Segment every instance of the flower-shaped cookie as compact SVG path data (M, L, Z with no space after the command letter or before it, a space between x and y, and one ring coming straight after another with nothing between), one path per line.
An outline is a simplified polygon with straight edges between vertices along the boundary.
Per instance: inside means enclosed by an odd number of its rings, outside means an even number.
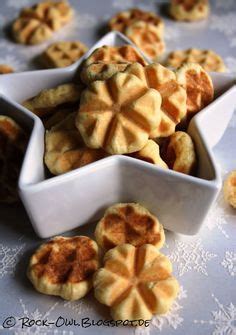
M90 149L85 146L80 134L75 126L75 119L76 113L70 113L66 118L46 132L45 139L45 149L44 160L46 165L52 174L57 175L65 173L72 170L86 165L100 159L105 157L106 155L103 150L95 149Z
M109 26L111 30L115 30L124 33L126 28L127 28L131 25L137 21L141 21L146 22L153 25L158 29L161 36L163 35L164 25L164 24L161 18L159 17L153 12L144 11L138 8L134 8L129 10L117 13L109 22Z
M92 277L94 273L99 267L99 262L98 247L95 241L85 236L65 237L59 236L43 244L39 248L31 257L27 271L28 277L34 286L36 290L44 294L60 296L67 300L77 300L86 295L92 286Z
M134 43L149 57L154 60L158 58L161 54L162 55L165 50L165 44L163 40L163 38L158 28L156 27L152 24L146 22L140 21L136 21L131 25L126 28L125 32L124 32L127 37Z
M80 107L77 115L76 124L87 146L95 149L102 148L107 152L111 154L122 154L131 153L142 149L147 142L151 132L155 130L160 122L161 115L160 111L161 99L160 93L153 89L148 88L144 82L132 74L118 73L106 81L96 81L92 83L88 89L84 90L81 96Z
M176 74L172 71L166 68L160 64L156 63L143 67L140 64L136 63L132 64L126 68L125 73L129 73L135 75L139 78L146 83L147 86L156 90L160 93L162 98L160 123L158 125L151 134L151 138L160 137L165 137L170 135L175 132L175 127L186 115L186 92L184 88L177 82Z
M208 16L209 12L209 4L208 0L171 0L170 9L170 14L175 20L184 21L194 21L204 19Z
M166 313L170 308L179 291L179 285L176 279L171 275L172 269L171 263L168 258L159 252L154 246L147 244L137 248L129 244L123 244L110 250L105 254L104 261L104 266L95 273L93 284L95 296L101 303L111 307L111 314L114 320L145 320L150 319L155 314L159 314Z
M191 117L202 109L209 104L213 100L214 96L214 89L211 77L207 73L199 64L191 63L187 63L177 70L176 74L178 83L186 90L187 96L187 118Z
M225 72L226 68L224 63L222 59L218 54L211 50L204 50L193 48L185 50L177 50L170 53L167 60L167 66L171 66L172 67L177 68L184 64L189 62L191 63L195 63L200 64L203 68L205 70L211 72Z
M41 59L43 64L50 68L53 67L65 67L70 65L77 61L78 59L82 57L87 50L87 48L82 42L78 41L63 41L59 42L56 42L52 44L46 49L42 55Z
M37 44L42 42L52 37L53 32L59 29L71 19L73 11L69 5L66 1L44 1L40 3L28 8L23 9L20 14L18 18L14 21L12 29L13 34L16 41L23 44Z
M187 174L193 174L195 171L197 163L197 159L194 144L190 136L186 132L178 131L172 134L168 140L168 144L162 153L164 161L167 163L170 169Z
M107 209L103 217L96 226L95 235L97 243L104 249L107 250L121 244L128 243L136 246L140 246L148 243L153 245L159 249L162 247L165 241L164 229L155 216L154 216L145 208L138 204L132 203L122 203L111 206Z

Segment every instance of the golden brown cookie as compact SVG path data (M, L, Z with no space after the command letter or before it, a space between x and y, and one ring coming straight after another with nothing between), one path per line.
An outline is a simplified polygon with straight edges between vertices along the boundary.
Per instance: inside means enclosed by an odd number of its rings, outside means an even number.
M224 63L221 57L213 51L211 50L204 50L193 48L185 50L177 50L170 53L167 59L166 65L174 68L178 68L184 64L185 63L196 63L202 66L204 70L211 72L225 72L226 68Z
M175 20L184 21L195 21L205 19L209 14L210 9L208 0L171 0L170 7L169 9L171 17L175 19Z
M6 74L13 73L14 71L14 69L10 66L6 64L0 64L0 74Z
M65 1L43 1L31 7L23 9L20 14L18 18L14 22L12 28L12 32L15 39L18 43L25 44L38 44L52 37L53 32L59 29L64 25L71 20L73 12L69 4Z
M169 169L168 168L167 164L163 161L160 155L160 150L159 146L156 142L152 140L148 140L147 144L139 151L132 154L130 154L130 156L147 162L154 164L162 168L167 169Z
M163 314L168 312L179 292L179 286L178 282L172 275L172 265L168 258L159 252L156 247L150 244L146 244L139 247L135 247L129 244L122 244L110 250L105 254L103 267L95 273L93 283L95 296L99 302L108 306L111 308L111 315L114 320L150 320L154 314Z
M94 273L99 267L99 263L98 248L96 242L85 236L65 237L59 236L43 244L39 248L32 256L30 260L27 272L28 277L37 291L46 294L59 296L67 300L77 300L85 296L92 287L92 277Z
M211 103L214 97L214 89L211 77L207 73L199 64L191 63L186 63L180 68L176 71L177 79L178 83L186 90L187 96L187 118L190 118L210 103Z
M141 21L149 23L153 25L158 29L161 36L163 36L164 24L161 18L158 16L153 12L144 11L140 9L136 8L134 8L129 10L117 13L109 22L109 28L112 30L120 31L120 32L124 33L126 29L127 28L135 22L137 21Z
M70 113L66 118L46 132L45 139L45 148L44 159L45 163L49 170L52 174L57 175L62 174L86 165L93 162L105 157L106 155L103 150L91 149L86 147L79 132L75 126L75 119L76 113Z
M140 246L148 243L153 245L159 249L164 245L165 237L163 227L155 216L150 213L147 209L136 203L120 203L112 206L107 209L103 217L96 226L95 235L96 240L99 246L106 250L113 248L118 245L126 243L136 246Z
M224 183L224 197L226 202L230 204L233 208L236 208L236 170L234 170L228 175Z
M169 168L182 173L192 175L196 171L197 161L197 157L193 141L191 137L185 132L178 131L172 134L168 140L168 144L162 153L162 157L167 164Z
M23 102L22 105L38 116L41 117L50 116L59 109L71 107L77 105L79 101L82 89L80 86L72 83L63 84L58 86L54 88L46 89L42 90L39 94L34 97Z
M46 49L42 55L41 59L43 64L47 66L49 68L57 68L69 66L78 60L85 54L88 49L82 42L78 41L63 41L59 42L56 42L52 44Z
M134 44L142 50L145 55L153 60L155 60L164 53L165 49L165 44L162 36L157 28L152 24L142 21L136 21L127 27L124 33Z
M161 98L160 94L156 90L148 88L145 83L134 75L123 73L118 73L106 81L94 81L91 86L82 92L79 111L77 115L76 124L87 146L96 149L101 148L111 154L120 154L131 153L142 149L147 142L150 134L157 126L161 116L160 112Z
M17 188L18 179L24 155L27 145L27 136L23 130L13 119L9 117L4 115L0 115L0 203L12 203L18 201L18 193Z
M172 71L157 63L154 63L143 67L139 64L135 63L126 68L125 73L133 74L143 81L150 88L157 90L160 94L162 98L162 102L161 107L159 121L156 128L151 132L150 137L153 138L162 137L166 137L174 133L176 125L186 116L187 109L186 108L186 92L184 88L177 82L176 74Z

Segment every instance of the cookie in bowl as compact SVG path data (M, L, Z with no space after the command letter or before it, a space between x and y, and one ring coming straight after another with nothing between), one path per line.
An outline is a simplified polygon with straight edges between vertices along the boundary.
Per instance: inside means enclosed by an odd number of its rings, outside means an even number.
M44 243L35 252L30 259L30 260L27 272L28 277L37 291L45 294L59 296L67 300L77 300L85 296L89 292L92 287L92 276L99 267L99 257L98 248L96 242L85 236L66 237L58 236L48 242Z

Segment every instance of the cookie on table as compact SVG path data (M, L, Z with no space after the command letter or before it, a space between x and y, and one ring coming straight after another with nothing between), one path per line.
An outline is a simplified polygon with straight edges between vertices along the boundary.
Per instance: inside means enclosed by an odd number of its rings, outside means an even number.
M31 7L24 8L20 13L18 18L14 22L12 27L12 31L14 39L19 43L32 45L42 43L42 42L51 38L54 32L58 30L71 20L73 13L72 9L67 1L49 1L51 0L41 2Z
M21 167L28 142L28 138L26 134L19 124L10 117L4 115L0 115L0 203L13 203L19 200L17 188L18 179Z
M194 63L186 63L177 70L176 73L178 83L186 90L187 96L187 112L186 119L189 119L209 104L211 103L214 97L214 89L212 80L208 73L205 71L201 65Z
M135 152L141 150L147 142L151 132L157 128L160 117L161 96L158 91L148 88L144 81L140 80L137 76L126 73L118 73L104 81L95 81L86 89L82 93L80 101L80 105L76 120L76 126L80 132L86 145L91 148L96 149L103 148L108 154L126 154Z
M208 17L210 10L210 6L208 0L171 0L170 6L169 9L170 16L174 19L180 21L196 21L204 19Z
M136 45L141 49L146 56L153 60L155 60L163 54L165 50L165 44L162 36L158 28L152 24L148 23L144 21L136 21L131 24L126 28L124 32L127 37Z
M162 152L162 158L167 164L169 168L175 171L190 175L193 175L196 170L197 162L197 157L195 147L192 138L186 132L178 131L173 134L167 139L167 144Z
M92 277L94 273L99 267L99 262L98 247L95 241L85 236L66 237L58 236L47 242L41 245L35 252L30 259L29 265L27 271L28 277L37 291L50 295L59 296L67 300L77 300L85 296L92 287Z
M154 89L160 93L162 101L161 102L161 108L159 114L158 123L157 125L150 134L150 138L165 137L169 136L175 132L175 127L181 120L185 118L187 110L186 99L187 99L186 91L178 82L175 72L171 71L160 64L156 63L151 64L144 67L137 63L134 63L127 67L124 73L132 74L136 76L145 83L145 85L152 89Z
M44 65L49 68L59 68L68 66L74 63L78 60L85 54L88 49L82 42L78 41L63 41L59 42L56 42L50 45L44 52L41 57L41 60Z
M166 64L168 66L175 68L177 68L181 66L185 63L196 63L202 66L204 70L208 71L209 72L224 72L226 71L226 67L222 58L218 54L211 50L205 50L194 48L190 48L192 49L181 50L177 50L170 53L167 59Z
M134 8L129 10L120 12L116 14L113 18L111 18L109 22L109 26L110 30L115 30L124 33L127 28L137 21L141 21L154 25L159 32L160 36L163 36L164 26L163 20L153 12L148 11L144 11L140 9L136 8Z
M234 208L236 208L236 170L234 170L228 175L224 183L224 195L225 201L229 204Z
M147 64L143 57L133 46L129 45L123 45L114 47L108 46L103 46L94 50L92 54L84 61L81 72L80 76L82 81L87 85L96 80L104 80L109 79L113 75L118 72L122 71L126 68L128 64L132 63L137 62L143 65Z
M111 315L114 320L150 320L154 314L164 314L168 312L177 296L179 291L179 286L178 282L172 275L172 265L169 259L164 255L158 251L156 247L150 244L146 244L139 247L136 247L130 244L122 244L108 251L104 257L104 265L95 273L93 282L95 298L101 303L110 307Z
M158 219L142 206L136 203L120 203L109 207L106 211L102 219L97 224L95 232L96 241L100 247L106 250L113 248L124 243L128 243L134 246L140 246L148 243L153 245L159 249L164 245L165 239L163 226L159 223Z
M10 65L4 64L0 64L0 75L2 74L6 74L13 73L14 71L14 70Z
M54 175L59 175L68 172L96 161L106 156L106 154L103 150L95 149L91 149L86 147L79 132L75 126L75 119L76 113L71 113L63 120L57 124L53 126L50 130L46 131L45 138L45 146L44 161L46 165L50 172Z

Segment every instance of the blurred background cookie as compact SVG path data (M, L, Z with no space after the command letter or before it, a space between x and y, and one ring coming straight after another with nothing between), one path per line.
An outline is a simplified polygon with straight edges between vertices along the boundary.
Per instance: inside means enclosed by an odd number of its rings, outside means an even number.
M218 54L211 50L206 50L200 49L193 48L189 49L183 50L178 50L171 52L168 56L166 63L166 65L174 68L178 68L185 63L191 62L189 63L196 63L202 66L204 70L208 71L209 72L225 72L226 68L223 59Z
M171 0L170 6L169 9L170 16L174 19L180 21L194 21L201 20L207 18L209 14L210 8L208 0Z
M14 71L14 70L10 65L4 64L0 64L0 74L4 74L13 73Z
M56 42L50 45L44 52L41 57L41 61L46 67L51 68L57 68L69 66L81 58L85 53L88 49L82 42L78 41L62 41L60 42Z

